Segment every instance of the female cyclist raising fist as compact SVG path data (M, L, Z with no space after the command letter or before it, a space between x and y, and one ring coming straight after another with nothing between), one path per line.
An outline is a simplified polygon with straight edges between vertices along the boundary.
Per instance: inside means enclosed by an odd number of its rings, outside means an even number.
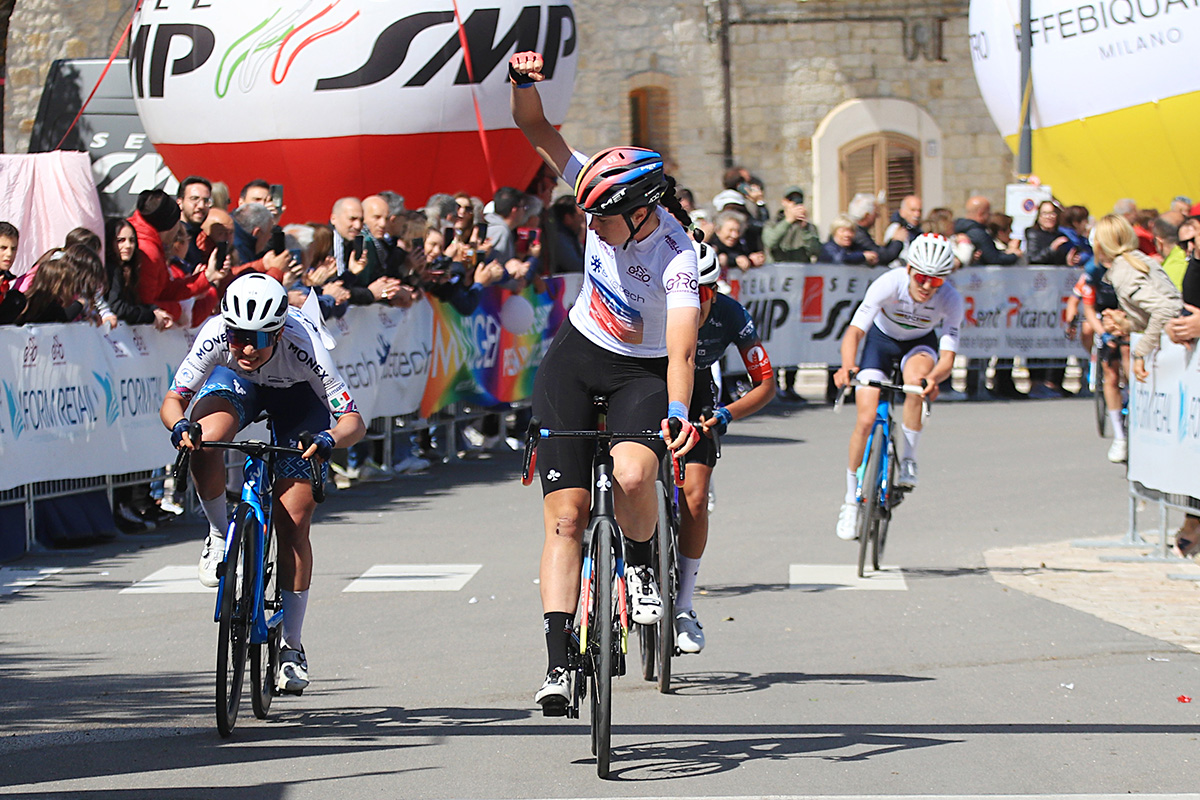
M623 432L667 429L667 418L676 417L683 425L675 440L655 445L630 441L613 446L616 517L625 537L633 620L652 625L661 617L661 598L649 565L656 514L655 477L666 446L683 454L698 438L688 419L699 318L697 260L685 227L691 223L674 194L674 181L665 176L661 154L633 146L610 148L589 157L572 150L545 117L536 84L544 79L542 55L526 51L512 56L509 68L513 119L539 154L574 190L575 201L588 216L583 287L536 373L532 410L548 429L587 429L596 425L592 396L608 396L608 429ZM563 714L568 700L567 647L580 588L581 536L590 514L591 443L549 438L539 444L538 466L543 490L545 536L540 566L540 584L548 657L547 678L534 698L548 715Z

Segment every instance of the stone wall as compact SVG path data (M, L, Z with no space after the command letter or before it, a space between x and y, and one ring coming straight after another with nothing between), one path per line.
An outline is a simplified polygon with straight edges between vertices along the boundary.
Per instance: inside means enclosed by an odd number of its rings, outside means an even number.
M966 0L917 3L889 0L864 3L780 0L759 0L754 10L740 0L732 0L733 159L764 179L770 192L791 183L813 185L812 137L821 121L842 102L855 98L902 98L927 110L942 130L943 198L956 211L971 194L982 193L1002 205L1004 185L1010 180L1014 160L991 120L977 88L967 47ZM620 0L574 0L581 48L575 95L564 134L575 147L588 152L630 140L629 91L648 85L668 89L669 153L681 183L694 189L698 199L709 199L717 191L723 166L721 71L716 2L700 0L658 0L647 5ZM25 152L49 62L60 57L108 57L131 12L131 0L17 0L9 37L5 130L8 151ZM945 15L943 62L904 58L904 21L929 20L932 14ZM849 14L867 21L816 21Z
M855 98L901 98L927 110L942 129L943 201L958 213L968 196L979 193L991 198L994 206L1003 207L1004 187L1012 178L1014 159L990 118L978 90L967 45L966 1L919 4L890 0L858 5L853 13L891 20L845 22L810 21L843 13L851 4L760 0L758 13L734 0L730 32L734 160L765 180L770 194L791 183L813 185L812 138L820 122L842 102ZM693 188L699 201L710 199L720 187L723 159L721 70L716 5L682 0L645 7L620 0L577 0L575 9L581 33L579 69L571 112L562 133L575 147L588 152L628 140L628 117L623 105L628 91L650 76L668 85L672 126L670 154L681 184ZM934 4L938 14L947 14L943 27L943 61L904 58L904 19L926 21ZM750 24L749 17L767 17L771 24Z
M16 0L10 24L7 53L8 74L6 84L4 118L6 151L16 153L26 152L49 66L54 60L62 58L108 58L132 12L132 0Z

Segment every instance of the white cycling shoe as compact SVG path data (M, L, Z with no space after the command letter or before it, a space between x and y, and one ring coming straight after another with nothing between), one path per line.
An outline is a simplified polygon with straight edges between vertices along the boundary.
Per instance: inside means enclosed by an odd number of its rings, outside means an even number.
M908 458L900 461L897 479L897 486L913 489L918 485L918 474L917 463L914 459Z
M836 531L838 538L849 542L858 538L857 528L859 508L858 504L855 500L854 502L843 503L839 512Z
M632 620L637 624L648 625L657 623L662 617L662 600L653 574L648 566L627 566L625 575L629 594Z
M705 645L705 637L702 624L698 620L694 610L680 611L676 616L674 622L674 628L676 635L676 647L681 653L695 654L701 652Z
M207 535L198 566L198 579L203 586L210 588L217 587L219 583L218 568L224 559L225 541L219 538Z
M276 687L278 691L292 693L301 692L309 686L307 661L303 649L284 648L280 652L280 663L277 675Z
M549 671L541 687L536 693L534 699L542 708L544 716L565 716L570 697L570 678L567 670L561 667L556 667Z
M1107 457L1110 462L1117 463L1122 463L1127 461L1128 455L1128 439L1114 439L1108 451Z

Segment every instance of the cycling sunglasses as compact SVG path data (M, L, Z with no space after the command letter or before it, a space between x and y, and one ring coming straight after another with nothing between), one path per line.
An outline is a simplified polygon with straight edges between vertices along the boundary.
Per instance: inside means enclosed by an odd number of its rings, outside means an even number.
M278 336L278 332L257 331L232 328L226 328L227 340L230 345L241 348L251 346L258 351L274 344Z
M931 276L914 271L911 273L911 277L919 284L927 286L931 288L938 288L944 284L945 279L941 277Z

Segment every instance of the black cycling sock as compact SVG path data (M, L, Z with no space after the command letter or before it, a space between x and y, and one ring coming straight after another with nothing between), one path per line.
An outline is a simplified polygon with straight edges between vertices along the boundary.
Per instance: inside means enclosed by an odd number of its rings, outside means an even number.
M568 668L568 647L573 624L573 615L565 612L549 612L544 614L544 628L548 658L547 673L557 667Z
M651 540L643 542L637 542L625 537L625 542L626 564L633 566L649 566L653 555Z

